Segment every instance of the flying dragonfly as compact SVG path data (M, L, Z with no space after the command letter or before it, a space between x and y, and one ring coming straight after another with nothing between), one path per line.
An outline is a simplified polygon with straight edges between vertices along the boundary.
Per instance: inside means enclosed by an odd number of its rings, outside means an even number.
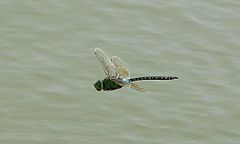
M130 73L124 62L118 57L116 56L114 56L110 59L106 53L101 49L99 48L95 48L95 54L98 60L99 60L103 67L103 69L107 77L102 80L98 80L94 85L97 91L111 91L122 88L122 87L126 87L126 86L141 92L148 92L147 90L141 87L136 83L135 84L136 81L149 80L171 80L178 79L178 77L174 76L147 76L131 78L130 75Z

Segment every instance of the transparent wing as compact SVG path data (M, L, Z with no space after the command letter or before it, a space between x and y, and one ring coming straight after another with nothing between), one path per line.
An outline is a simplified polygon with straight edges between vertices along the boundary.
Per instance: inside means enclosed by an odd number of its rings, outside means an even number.
M116 72L118 76L118 78L122 79L126 79L130 78L130 73L124 62L118 57L117 56L113 56L111 60L113 64L114 64L116 68Z
M147 93L149 92L145 89L141 87L136 83L130 82L128 82L123 79L114 79L113 81L124 87L129 87L135 90L142 92L147 92Z
M95 54L99 61L102 63L104 71L109 78L112 78L117 76L116 69L116 67L112 62L105 52L99 48L95 48Z
M133 89L141 92L145 92L148 93L149 91L141 87L137 84L136 83L132 83L128 86Z

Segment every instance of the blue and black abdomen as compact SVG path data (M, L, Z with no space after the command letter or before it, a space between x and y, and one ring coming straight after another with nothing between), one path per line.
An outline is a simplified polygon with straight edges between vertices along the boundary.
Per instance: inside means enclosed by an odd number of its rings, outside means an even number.
M146 76L142 77L138 77L129 79L129 82L139 81L144 80L171 80L178 79L178 77L172 76Z

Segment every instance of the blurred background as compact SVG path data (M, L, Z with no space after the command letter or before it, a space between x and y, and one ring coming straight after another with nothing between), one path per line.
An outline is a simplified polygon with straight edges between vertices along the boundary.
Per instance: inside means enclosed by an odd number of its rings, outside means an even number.
M104 0L98 1L28 0L11 0L7 1L1 0L0 6L0 143L7 144L47 143L98 144L184 144L239 144L240 138L240 89L240 58L240 17L239 0L199 1L184 0L180 1L174 0L165 1L161 0ZM151 75L167 75L178 76L179 80L169 81L158 81L140 82L139 84L150 91L150 93L141 93L128 88L124 88L110 92L97 92L93 86L96 81L106 77L100 64L94 54L95 47L100 47L110 56L116 55L123 59L131 72L132 77Z

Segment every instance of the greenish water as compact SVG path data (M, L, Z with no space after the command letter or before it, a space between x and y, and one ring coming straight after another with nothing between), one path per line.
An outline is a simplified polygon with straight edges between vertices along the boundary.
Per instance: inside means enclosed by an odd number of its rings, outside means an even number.
M240 92L239 88L240 80L240 48L240 19L239 0L206 1L175 0L169 1L135 1L106 0L98 1L58 1L10 0L8 1L0 1L0 126L0 143L8 144L49 143L116 144L213 144L239 144L240 138ZM147 94L142 93L126 88L111 92L97 92L93 86L94 82L105 77L101 67L94 54L94 47L100 47L110 55L116 55L122 58L127 64L133 77L148 75L172 75L179 76L179 80L173 81L143 82L139 83L151 92Z

